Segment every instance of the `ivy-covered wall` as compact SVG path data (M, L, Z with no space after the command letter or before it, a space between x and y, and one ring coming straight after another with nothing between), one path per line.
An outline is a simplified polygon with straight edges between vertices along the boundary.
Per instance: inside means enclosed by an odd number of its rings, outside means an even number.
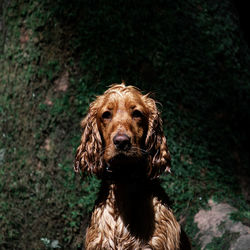
M79 142L80 132L79 124L92 100L112 83L124 81L140 88L146 92L153 91L155 99L160 102L164 125L172 157L172 169L175 175L162 177L163 186L173 202L173 209L193 241L194 248L199 249L199 245L194 238L197 228L193 221L193 214L206 204L208 198L226 201L237 207L240 211L237 219L245 218L249 220L249 184L249 155L247 149L249 138L250 58L249 49L240 30L237 13L232 2L228 0L218 1L192 0L178 1L132 1L32 0L1 0L0 5L0 222L0 249L39 249L50 248L77 249L82 247L84 231L95 199L99 183L94 177L82 180L72 170L75 150Z

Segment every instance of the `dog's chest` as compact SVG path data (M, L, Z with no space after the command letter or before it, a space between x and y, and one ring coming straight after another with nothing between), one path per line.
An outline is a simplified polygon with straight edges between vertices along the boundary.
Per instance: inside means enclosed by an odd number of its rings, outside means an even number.
M130 225L125 222L126 220L122 214L117 213L116 208L107 203L104 207L97 207L92 215L92 225L95 224L98 228L99 236L95 239L97 244L97 245L101 245L101 249L138 249L136 248L144 249L145 241L140 239L134 235L131 231ZM141 225L145 227L146 222L146 218L144 218L144 221ZM150 247L146 249L151 249ZM90 227L91 229L91 224Z
M152 197L152 195L138 196L136 200L130 193L124 192L120 188L118 196L115 189L110 189L105 200L102 200L95 208L92 214L91 223L88 229L86 237L87 249L117 249L115 250L126 249L179 249L178 245L180 228L170 209L163 204L157 197Z

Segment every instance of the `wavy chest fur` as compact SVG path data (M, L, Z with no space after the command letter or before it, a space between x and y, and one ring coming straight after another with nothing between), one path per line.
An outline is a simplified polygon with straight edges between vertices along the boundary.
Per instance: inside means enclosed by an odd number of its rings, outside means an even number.
M163 249L170 250L179 249L180 233L180 227L171 210L161 202L161 195L157 195L157 191L153 191L151 187L147 185L137 184L113 184L103 183L101 190L104 190L100 195L94 210L92 214L90 226L87 230L85 245L86 249L112 249L116 250L135 249Z

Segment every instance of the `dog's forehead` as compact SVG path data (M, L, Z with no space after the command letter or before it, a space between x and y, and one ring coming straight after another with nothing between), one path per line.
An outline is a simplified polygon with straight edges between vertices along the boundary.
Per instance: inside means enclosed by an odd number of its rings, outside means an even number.
M103 101L103 106L105 106L109 109L113 109L116 107L122 107L130 108L137 105L144 106L144 104L142 98L142 94L139 93L141 92L135 91L125 91L113 90L107 95L105 97Z

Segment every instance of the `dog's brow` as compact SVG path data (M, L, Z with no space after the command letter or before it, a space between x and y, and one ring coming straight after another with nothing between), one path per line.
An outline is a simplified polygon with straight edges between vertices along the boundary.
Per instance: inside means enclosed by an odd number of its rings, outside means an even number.
M113 90L109 93L116 93L117 94L121 97L123 97L123 95L120 91L116 90Z

